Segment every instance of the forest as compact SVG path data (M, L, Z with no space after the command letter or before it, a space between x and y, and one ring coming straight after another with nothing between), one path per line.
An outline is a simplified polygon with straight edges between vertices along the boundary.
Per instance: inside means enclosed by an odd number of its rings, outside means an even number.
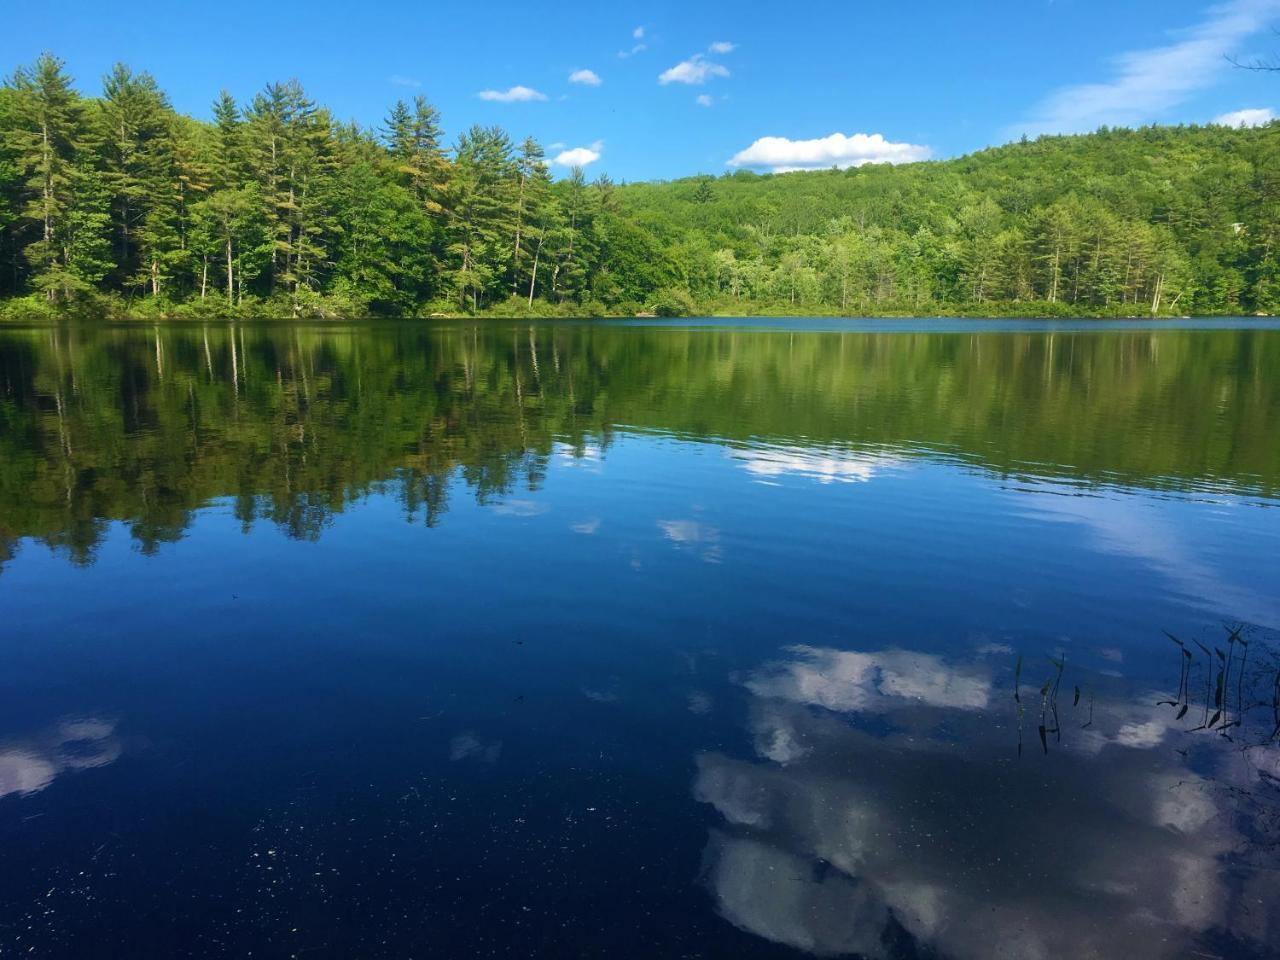
M47 53L0 84L0 319L97 318L326 318L458 316L909 315L1133 316L1185 314L1272 314L1280 310L1280 122L1246 130L1215 126L1149 127L1024 140L952 160L770 175L746 172L626 185L576 170L556 181L536 140L477 125L448 140L439 113L424 96L396 103L376 129L337 120L294 81L270 84L245 104L221 92L206 122L177 113L151 74L116 65L94 96L82 94L60 60Z

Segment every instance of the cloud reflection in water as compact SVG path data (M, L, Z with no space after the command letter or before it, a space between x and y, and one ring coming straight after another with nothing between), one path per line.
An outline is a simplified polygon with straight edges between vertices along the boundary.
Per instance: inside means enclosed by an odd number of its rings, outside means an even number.
M877 453L863 453L835 448L809 448L794 446L762 445L754 448L733 450L730 455L751 475L763 481L773 480L785 476L794 476L812 479L824 484L868 482L889 467L900 466L904 463L903 457Z
M820 956L855 954L884 960L925 954L959 958L1123 957L1132 960L1192 956L1267 957L1280 941L1280 888L1274 869L1260 869L1258 822L1248 822L1219 776L1189 769L1167 740L1177 733L1141 703L1098 703L1091 731L1071 730L1062 750L1018 760L1010 746L1010 717L996 704L993 681L981 666L956 666L932 656L901 651L865 653L794 647L790 659L746 678L755 761L709 752L697 756L694 798L715 808L723 824L711 831L703 875L722 916L745 931Z
M115 735L115 722L96 718L64 719L48 731L34 738L0 745L0 798L11 794L28 795L44 790L62 773L105 766L115 761L122 754L122 745Z
M759 696L786 699L842 711L886 710L915 703L966 710L981 710L989 704L991 693L991 680L978 671L948 667L939 657L898 650L864 653L798 646L786 650L797 658L758 674L747 682L747 688Z

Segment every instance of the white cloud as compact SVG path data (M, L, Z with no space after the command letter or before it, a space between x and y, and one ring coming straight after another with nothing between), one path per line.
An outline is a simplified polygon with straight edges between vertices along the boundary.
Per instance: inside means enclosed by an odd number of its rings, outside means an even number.
M702 94L697 97L695 102L702 107L712 107L714 103L714 98L707 94Z
M856 134L849 136L836 132L825 138L806 140L792 140L782 137L763 137L738 153L729 161L728 166L769 168L774 172L829 168L833 166L843 168L860 166L870 163L907 163L925 160L932 155L928 146L887 141L881 134Z
M422 87L422 81L413 78L397 74L389 77L387 81L394 85L406 87L417 88Z
M1226 126L1235 128L1264 126L1276 119L1276 113L1270 108L1247 108L1223 114L1215 118L1212 122L1217 125Z
M564 167L584 167L596 162L601 158L604 146L602 141L597 141L589 146L572 148L564 150L552 159L553 164Z
M547 100L546 96L535 89L520 85L516 85L504 91L494 90L486 90L479 93L478 97L483 100L506 103L543 101Z
M697 54L692 57L663 72L659 77L659 84L681 83L692 85L702 85L709 79L715 77L728 77L730 74L727 68L722 65L706 59L702 54Z
M710 46L710 52L722 55L732 53L736 48L736 44L728 41L715 41Z
M1230 68L1227 57L1246 39L1280 15L1280 0L1236 0L1210 9L1206 20L1182 33L1183 39L1171 45L1127 52L1116 58L1114 76L1105 82L1072 86L1056 91L1042 101L1025 123L1009 129L1008 135L1089 132L1101 126L1128 126L1150 121L1212 83L1223 70Z
M600 86L602 81L598 74L589 69L579 69L570 74L568 82L590 86Z
M643 42L646 35L646 28L642 26L635 28L632 32L632 36L636 43L628 50L619 50L617 55L619 59L626 59L648 50L647 44Z

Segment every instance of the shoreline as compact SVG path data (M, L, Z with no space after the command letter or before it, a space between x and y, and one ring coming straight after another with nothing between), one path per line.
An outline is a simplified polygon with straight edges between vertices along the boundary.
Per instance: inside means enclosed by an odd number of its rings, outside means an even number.
M1279 314L1261 312L1163 313L1071 309L1040 302L999 302L987 310L892 309L857 312L784 306L755 309L718 303L678 312L664 311L599 310L588 304L585 309L461 311L425 311L397 314L384 314L318 307L295 314L286 304L259 301L231 311L181 304L165 309L132 310L115 301L91 301L55 308L25 299L0 300L0 327L41 326L69 323L180 324L290 323L309 324L340 323L604 321L748 320L936 320L977 321L1010 320L1045 322L1066 321L1109 321L1140 322L1203 319L1275 319Z
M686 323L702 326L739 323L747 325L776 323L778 327L808 323L855 324L868 323L886 327L952 323L957 326L999 324L1026 324L1033 327L1060 324L1087 326L1172 326L1202 322L1217 324L1233 322L1266 329L1280 324L1280 315L1227 314L1165 315L1160 316L1076 314L1051 316L1024 314L834 314L822 313L760 314L707 312L676 316L634 315L629 314L537 316L470 314L418 316L384 316L374 315L281 317L268 314L244 316L111 316L102 318L74 315L39 318L0 319L0 330L42 329L71 326L82 327L170 327L174 328L256 326L340 327L347 325L388 326L474 324L561 324L678 325Z

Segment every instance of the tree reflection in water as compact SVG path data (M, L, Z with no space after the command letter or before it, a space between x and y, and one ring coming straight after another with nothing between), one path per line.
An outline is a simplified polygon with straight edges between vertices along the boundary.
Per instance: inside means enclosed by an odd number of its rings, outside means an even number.
M123 521L146 553L182 536L198 507L228 497L242 523L272 522L295 538L319 538L334 513L375 489L394 493L413 518L437 524L458 484L483 501L541 482L557 443L579 453L607 451L616 431L628 429L722 442L760 480L795 471L826 482L856 481L915 457L947 458L1015 478L1273 495L1280 484L1280 451L1272 430L1280 415L1280 385L1265 372L1280 368L1280 339L1257 330L1040 333L832 333L492 323L478 326L240 326L12 329L0 333L0 564L25 537L47 543L80 564L91 562L109 521Z

